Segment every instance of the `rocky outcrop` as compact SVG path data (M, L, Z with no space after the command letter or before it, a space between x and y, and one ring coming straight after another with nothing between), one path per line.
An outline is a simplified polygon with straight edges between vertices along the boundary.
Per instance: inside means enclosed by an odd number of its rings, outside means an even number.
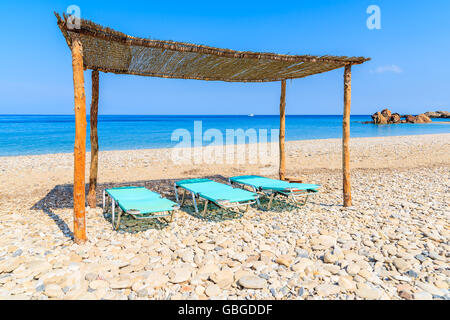
M376 113L372 115L372 117L373 123L378 124L386 124L388 123L388 119L380 112L376 112Z
M377 112L372 115L372 122L365 122L363 123L382 124L389 124L412 123L429 123L433 121L425 114L420 114L416 116L410 115L401 115L397 113L392 113L389 109L385 109L380 112Z
M395 114L392 114L390 118L390 122L395 124L400 123L401 123L401 116L397 113L393 113Z
M413 123L429 123L433 121L429 118L429 117L424 114L420 114L415 117L415 122Z
M434 112L426 112L425 115L430 118L450 118L450 112L446 111L436 111Z
M381 112L381 113L385 118L390 119L392 115L391 111L388 109L383 109Z
M406 121L406 123L414 123L416 118L414 117L416 116L409 115L405 115L404 117Z

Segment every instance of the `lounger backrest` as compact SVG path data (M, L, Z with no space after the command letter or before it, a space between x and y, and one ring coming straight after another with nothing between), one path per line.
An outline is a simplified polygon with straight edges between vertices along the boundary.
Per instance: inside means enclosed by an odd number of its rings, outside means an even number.
M143 214L158 212L169 211L175 209L178 205L174 202L168 199L164 198L159 194L151 191L143 187L124 187L120 188L116 188L106 189L105 191L116 201L123 211L136 210Z
M241 183L253 186L256 188L278 190L291 189L296 188L302 190L317 190L320 185L310 184L290 183L287 181L278 180L265 177L257 176L251 175L253 176L246 176L234 177L230 180L239 183Z
M207 179L195 179L191 180L186 180L178 182L177 185L181 186L195 193L199 193L213 191L225 191L230 189L234 189L231 186L220 183Z
M123 187L121 188L114 188L104 190L112 197L118 201L133 200L140 201L138 200L152 199L161 198L160 194L153 192L144 187Z
M238 201L242 201L254 199L258 196L251 192L244 190L240 189L236 189L228 185L217 182L207 179L192 179L190 180L185 180L177 182L177 185L186 189L207 199L214 201L225 200L233 202Z

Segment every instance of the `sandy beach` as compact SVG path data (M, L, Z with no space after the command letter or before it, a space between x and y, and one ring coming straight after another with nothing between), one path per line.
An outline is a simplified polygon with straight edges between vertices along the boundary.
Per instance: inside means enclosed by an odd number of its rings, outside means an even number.
M120 151L100 151L99 168L98 208L86 211L88 243L76 246L70 238L73 226L72 207L73 154L0 157L0 298L53 299L199 299L216 298L239 299L449 299L450 180L450 134L351 139L351 158L353 207L342 208L341 139L294 141L286 142L287 162L287 176L301 178L304 182L320 184L323 188L303 208L297 208L278 200L269 212L253 207L240 218L216 209L207 217L196 215L190 205L177 212L172 223L167 225L125 219L123 227L118 233L112 230L109 213L102 213L100 193L106 187L128 185L142 185L174 200L173 182L182 178L209 177L225 183L227 177L245 174L254 174L277 177L278 156L255 164L198 163L174 163L171 149L159 149ZM205 147L203 152L218 152L218 147ZM88 180L89 153L85 173Z

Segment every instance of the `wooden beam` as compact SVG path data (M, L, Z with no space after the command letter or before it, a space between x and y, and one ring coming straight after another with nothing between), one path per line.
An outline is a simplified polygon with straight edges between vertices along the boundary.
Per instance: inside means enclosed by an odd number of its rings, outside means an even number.
M74 36L71 49L72 53L73 81L74 85L75 115L75 133L74 156L74 180L73 197L74 219L74 241L77 243L82 243L86 241L85 210L85 171L86 149L86 107L84 83L83 52L82 44L79 38Z
M344 102L343 125L343 148L342 153L343 159L342 163L343 167L343 189L344 207L352 206L351 188L350 173L350 152L349 148L350 134L350 120L351 98L351 65L346 65L344 75Z
M279 168L279 176L280 180L285 180L285 124L285 106L286 80L282 80L281 83L280 109L280 119L279 142L279 155L280 159Z
M91 75L92 77L92 95L90 115L90 134L91 154L90 173L88 198L88 203L91 208L96 208L96 189L97 185L98 165L98 152L99 148L98 143L97 122L98 116L99 85L99 73L97 70L93 70Z

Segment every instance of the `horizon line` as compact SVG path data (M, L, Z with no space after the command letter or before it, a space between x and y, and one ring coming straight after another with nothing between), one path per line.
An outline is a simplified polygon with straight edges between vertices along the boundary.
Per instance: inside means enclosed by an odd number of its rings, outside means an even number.
M250 114L98 114L98 116L250 116ZM0 116L74 116L74 113L68 114L33 114L0 114ZM286 116L342 116L342 114L286 114ZM252 116L279 116L279 114L252 114ZM350 114L353 116L371 116L371 114ZM86 114L86 116L90 116L90 114Z

